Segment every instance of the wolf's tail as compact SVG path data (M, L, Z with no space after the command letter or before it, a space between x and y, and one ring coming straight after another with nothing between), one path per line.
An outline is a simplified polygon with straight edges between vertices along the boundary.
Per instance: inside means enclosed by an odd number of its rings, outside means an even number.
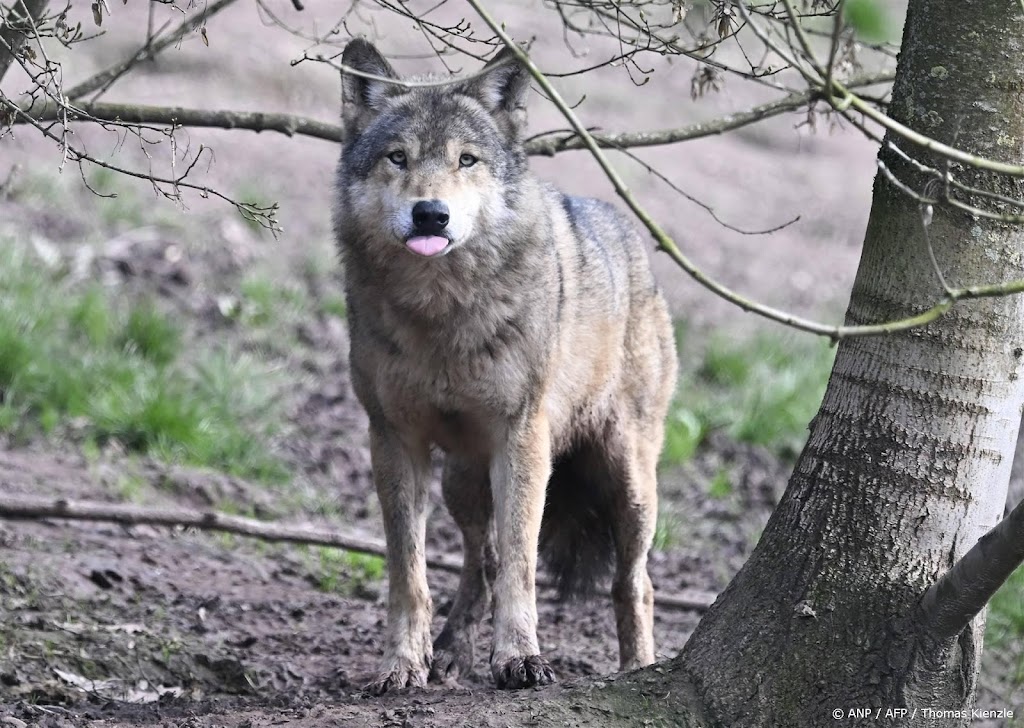
M595 454L585 445L556 459L548 485L539 543L541 559L554 579L560 599L585 597L593 593L596 587L610 576L614 561L614 549L612 488L604 468L596 467Z

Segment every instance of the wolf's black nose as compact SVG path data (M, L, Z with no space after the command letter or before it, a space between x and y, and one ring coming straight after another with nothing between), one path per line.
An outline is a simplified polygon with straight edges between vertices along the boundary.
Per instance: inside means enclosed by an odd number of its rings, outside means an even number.
M446 226L449 220L449 211L445 202L436 200L423 200L416 203L412 211L412 220L417 232L428 235L435 235L440 233Z

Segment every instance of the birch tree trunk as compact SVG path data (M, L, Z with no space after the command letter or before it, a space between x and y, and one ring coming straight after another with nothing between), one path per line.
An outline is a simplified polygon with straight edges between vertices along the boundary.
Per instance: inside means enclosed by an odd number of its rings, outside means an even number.
M1022 298L1012 297L963 304L929 327L889 337L844 341L839 347L828 390L786 492L753 555L696 630L680 658L713 720L729 726L813 726L830 724L833 710L859 707L920 709L910 724L930 725L921 709L964 710L972 707L984 617L952 639L935 639L915 624L914 611L927 587L1002 517L1024 394L1021 378L1024 338ZM1019 164L1024 158L1024 11L1016 0L911 0L890 113L908 127L978 155ZM943 292L930 261L919 206L879 174L859 270L846 319L851 325L899 318L929 307ZM929 233L939 266L951 286L1024 277L1024 236L1018 227L945 209L937 209ZM979 171L954 169L961 180L1020 198L1024 184ZM903 180L920 192L926 179L883 145L881 159ZM943 162L894 138L907 151L941 170ZM933 724L951 726L970 722L946 717Z

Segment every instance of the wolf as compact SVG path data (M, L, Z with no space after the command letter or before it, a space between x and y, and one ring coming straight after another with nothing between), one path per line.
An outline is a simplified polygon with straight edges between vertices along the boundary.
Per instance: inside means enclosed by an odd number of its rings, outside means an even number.
M622 670L653 663L653 591L646 564L657 517L656 471L677 365L671 321L636 228L608 203L562 194L531 175L523 145L529 72L507 48L473 76L444 85L405 84L371 42L355 38L344 48L342 83L342 145L332 219L342 264L350 330L350 367L354 390L367 413L373 476L385 527L389 581L387 624L382 668L367 689L376 694L429 681L452 682L472 669L477 628L492 609L491 672L497 687L514 689L550 683L556 676L538 647L535 579L541 553L564 594L579 594L610 574ZM442 498L463 535L464 565L444 628L431 642L432 605L425 565L425 535L432 448L443 450Z

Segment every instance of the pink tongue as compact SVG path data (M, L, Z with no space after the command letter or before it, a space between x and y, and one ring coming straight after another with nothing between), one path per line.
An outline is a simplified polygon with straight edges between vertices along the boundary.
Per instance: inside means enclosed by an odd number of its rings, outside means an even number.
M406 242L407 247L422 256L432 256L436 255L445 249L449 242L447 238L436 236L419 236L410 238Z

